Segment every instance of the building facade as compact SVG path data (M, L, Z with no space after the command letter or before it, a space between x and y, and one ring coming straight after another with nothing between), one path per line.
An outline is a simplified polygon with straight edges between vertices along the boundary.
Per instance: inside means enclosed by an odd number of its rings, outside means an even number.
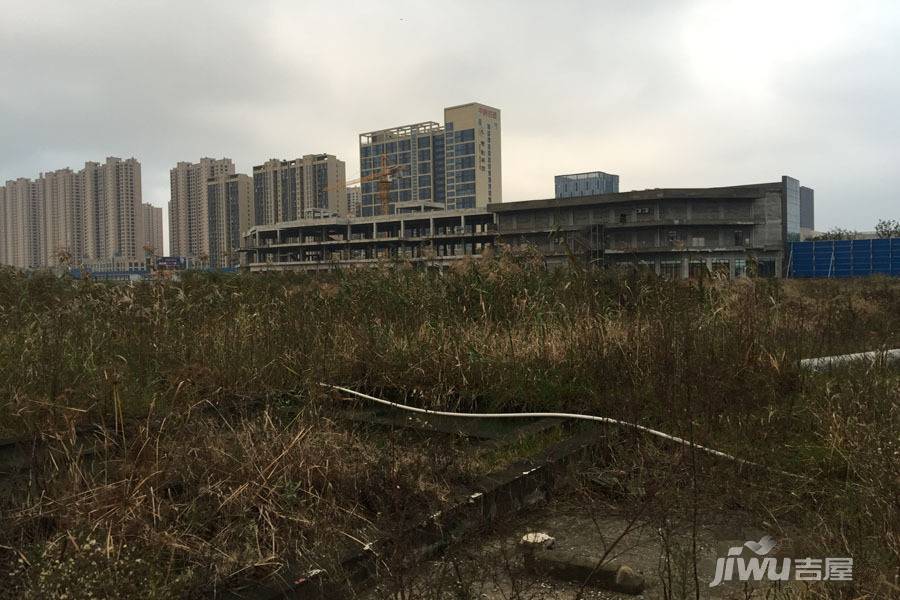
M108 158L102 169L104 175L105 185L103 190L102 207L105 211L103 227L98 229L98 237L105 239L104 248L105 252L97 257L143 258L144 253L141 170L141 164L134 159L123 160L116 158Z
M554 178L556 198L596 195L619 192L619 176L598 171L575 174L558 175Z
M77 175L69 168L41 174L36 182L43 209L43 226L41 240L43 259L42 265L49 266L84 257L84 232L83 203L76 201Z
M43 211L38 196L38 187L34 181L26 178L7 181L5 186L6 216L3 236L6 240L6 250L7 264L24 269L44 266L43 261L42 241Z
M802 186L799 188L800 196L800 225L802 237L805 238L813 234L815 230L814 203L814 189Z
M659 189L567 198L491 204L484 208L426 210L371 217L307 220L251 228L244 240L244 264L251 271L280 270L319 270L345 266L373 264L386 259L399 259L427 265L442 265L467 257L478 257L485 248L501 245L537 250L548 265L563 264L575 259L598 264L644 268L667 278L697 277L712 273L735 278L751 273L767 276L782 276L786 242L794 227L788 223L787 202L795 181L787 176L778 182L720 188Z
M163 241L163 229L162 208L146 203L142 204L143 217L144 239L144 247L152 251L153 254L160 255L164 252Z
M6 190L5 185L0 187L0 266L8 264L7 253L8 252L7 247L8 242L7 237L7 219Z
M235 168L232 160L228 158L216 159L205 157L195 163L179 162L170 172L169 233L169 253L174 256L196 257L209 256L209 243L208 188L207 183L210 178L234 174Z
M429 121L360 134L360 166L362 179L378 174L384 165L399 167L399 172L392 178L387 214L423 207L449 210L484 207L489 203L502 201L501 142L500 110L478 103L470 103L444 109L444 125ZM361 216L374 216L382 213L377 182L369 181L361 184Z
M21 178L7 182L4 188L2 218L0 229L3 262L24 269L56 266L62 263L75 263L117 256L131 258L143 256L143 214L141 208L141 168L138 160L110 157L103 163L88 162L78 173L68 168L40 174L36 180Z
M347 187L346 190L347 216L352 217L360 216L361 202L361 190L360 186L354 186L352 187Z
M243 234L255 223L253 205L253 187L251 178L244 174L233 174L216 176L207 181L209 244L209 266L213 268L228 268L238 265L238 252Z
M253 168L253 195L254 223L271 224L286 221L330 215L346 216L347 212L345 189L346 171L344 162L329 154L310 154L291 160L271 159Z

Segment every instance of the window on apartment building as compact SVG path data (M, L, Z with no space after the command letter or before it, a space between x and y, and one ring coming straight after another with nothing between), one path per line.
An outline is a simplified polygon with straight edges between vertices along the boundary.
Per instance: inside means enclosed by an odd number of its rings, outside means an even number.
M734 246L745 246L745 239L743 231L739 230L734 230Z
M743 277L747 275L746 268L746 259L735 259L734 264L734 277Z
M627 213L620 213L619 218L619 223L627 223L627 217L628 217Z
M651 209L648 207L640 207L635 209L635 213L639 215L648 215L651 213Z

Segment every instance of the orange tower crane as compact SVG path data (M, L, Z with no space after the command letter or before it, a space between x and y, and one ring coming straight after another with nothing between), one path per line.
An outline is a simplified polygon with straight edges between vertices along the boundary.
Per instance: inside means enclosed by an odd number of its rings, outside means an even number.
M383 215L387 215L389 211L390 195L391 185L394 179L394 176L399 174L405 167L398 165L388 165L386 155L381 155L381 166L380 170L366 176L347 181L341 186L331 186L325 191L337 191L345 188L349 185L359 184L369 182L376 182L377 186L377 195L379 200L380 210L379 214Z

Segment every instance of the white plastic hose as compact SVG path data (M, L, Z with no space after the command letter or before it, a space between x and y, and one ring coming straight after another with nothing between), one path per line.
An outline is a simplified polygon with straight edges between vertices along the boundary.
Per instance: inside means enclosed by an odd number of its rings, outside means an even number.
M892 349L890 350L883 350L815 358L802 359L800 362L801 369L806 369L814 371L824 371L831 367L857 362L876 362L882 359L886 365L900 360L900 349Z
M512 418L557 418L582 420L598 422L631 428L686 446L694 448L718 457L733 461L739 464L751 466L799 479L811 479L804 476L773 468L751 461L739 458L711 448L637 424L606 417L574 413L540 412L508 413L470 413L439 411L414 407L382 399L343 387L320 382L321 386L341 391L351 395L402 410L430 415L451 417L485 419Z

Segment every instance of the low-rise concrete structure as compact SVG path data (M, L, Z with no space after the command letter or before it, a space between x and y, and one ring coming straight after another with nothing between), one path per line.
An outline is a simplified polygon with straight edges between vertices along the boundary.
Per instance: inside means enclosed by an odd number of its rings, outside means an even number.
M485 248L501 245L536 248L549 266L575 260L612 265L630 265L649 269L668 278L685 278L711 272L729 276L743 276L751 270L762 276L782 276L785 242L799 236L799 207L798 180L785 176L778 182L717 188L657 189L588 196L490 204L485 209L429 210L373 217L298 220L251 228L243 240L243 265L251 271L278 270L322 270L339 266L372 264L385 259L399 259L427 265L443 265L465 257L479 257Z

